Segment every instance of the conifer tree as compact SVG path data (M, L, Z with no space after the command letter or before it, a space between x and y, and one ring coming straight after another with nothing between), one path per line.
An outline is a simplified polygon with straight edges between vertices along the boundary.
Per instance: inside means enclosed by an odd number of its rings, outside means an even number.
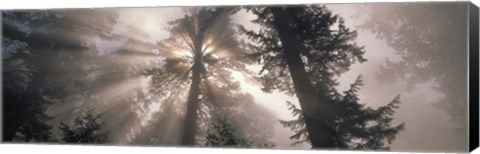
M32 139L24 135L30 134L41 138L33 139L38 141L45 140L45 135L38 135L39 132L51 132L51 128L46 123L50 118L45 112L48 107L54 103L62 102L68 93L66 87L78 87L77 81L73 81L78 72L78 57L83 54L88 50L94 48L94 43L92 37L98 37L104 39L108 39L113 26L116 22L117 13L113 10L94 10L88 9L84 10L59 10L37 11L6 11L2 12L2 33L3 44L2 53L2 59L5 63L3 73L5 75L3 91L4 100L3 125L3 141L21 140L14 137L21 134L21 139ZM94 16L97 18L89 18L89 21L84 18ZM66 75L59 78L59 74Z
M400 96L396 97L389 103L376 109L369 107L365 107L365 104L360 103L358 92L363 83L360 75L353 84L351 84L349 89L343 93L343 95L335 91L331 97L334 108L337 108L339 112L332 116L332 118L327 121L330 127L334 128L336 134L334 139L335 147L345 149L360 149L367 150L371 149L380 150L389 150L389 146L386 143L390 144L399 132L404 129L404 123L396 126L392 126L393 115L400 102ZM283 120L280 121L283 126L288 127L296 133L290 137L296 141L292 144L297 144L305 142L310 142L308 139L308 134L305 130L305 120L302 115L302 111L290 102L286 102L293 115L298 119L285 121Z
M300 109L292 108L295 116L301 116L301 121L282 122L297 131L293 139L300 139L299 142L310 142L313 148L342 148L346 146L339 144L338 136L349 129L342 128L341 130L332 124L332 120L345 115L338 115L339 112L343 112L347 109L337 107L338 96L335 92L335 88L338 84L334 77L349 70L350 66L357 62L363 62L367 60L362 56L365 52L362 46L357 45L354 41L357 33L346 27L343 19L337 15L333 15L325 6L310 5L306 6L284 7L247 7L247 10L258 16L253 22L261 26L259 31L250 30L240 27L240 31L256 43L251 45L250 57L263 66L260 72L264 92L270 92L275 89L298 97Z
M207 140L205 144L207 146L228 147L250 147L250 146L249 142L245 139L236 134L236 129L229 123L226 115L222 118L220 118L213 122L212 127L212 128L207 135L206 140Z
M107 133L102 130L102 126L104 123L101 118L101 115L96 112L95 110L90 108L85 111L81 116L76 115L70 124L66 124L61 122L59 129L61 130L62 134L61 140L67 143L103 143L107 141Z
M235 36L235 32L232 27L231 20L228 15L235 9L229 8L214 9L208 8L201 8L196 10L192 9L185 17L171 21L167 29L171 37L158 42L159 52L158 54L163 64L161 67L156 68L146 71L145 75L152 75L152 82L155 88L160 92L164 90L163 87L174 85L178 88L189 82L188 94L187 94L185 118L182 135L182 145L195 145L197 126L198 112L200 103L201 87L202 80L208 77L212 77L225 78L229 71L228 69L237 70L245 70L243 61L241 44Z

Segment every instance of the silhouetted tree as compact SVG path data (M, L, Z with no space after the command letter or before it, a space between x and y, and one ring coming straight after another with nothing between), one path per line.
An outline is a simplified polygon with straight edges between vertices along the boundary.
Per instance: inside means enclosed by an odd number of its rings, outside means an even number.
M97 113L98 112L91 108L85 111L81 116L75 116L71 124L66 124L62 122L59 128L61 130L62 134L61 140L68 143L103 143L107 141L107 133L101 130L103 123L101 119L101 115Z
M229 13L235 9L229 8L217 8L215 9L201 8L200 9L191 11L191 14L184 17L170 22L167 29L170 33L170 37L159 42L159 55L164 58L164 64L162 67L150 70L145 74L153 75L152 82L157 85L159 90L166 85L172 84L173 80L181 79L185 80L189 77L190 86L188 92L185 123L183 129L182 145L194 145L197 128L197 120L199 105L200 88L201 80L209 76L216 77L222 76L223 73L232 70L245 70L241 59L242 55L241 47L235 36L235 32L231 27L230 19L228 17Z
M334 15L323 6L310 5L308 6L298 6L285 8L279 7L248 7L247 9L258 16L253 22L262 25L261 29L257 32L240 27L240 30L248 36L252 40L257 42L257 45L252 47L253 51L251 55L256 61L264 66L260 73L265 73L262 77L264 91L269 92L273 90L278 90L285 91L290 94L296 94L299 101L303 116L306 122L306 129L309 134L310 140L314 148L333 148L335 133L333 129L328 127L325 122L335 112L329 103L328 92L336 84L332 76L346 71L352 63L358 61L362 62L366 60L362 56L364 52L363 48L352 42L356 36L356 32L345 27L343 20L336 15ZM321 86L312 86L317 84Z
M90 48L93 43L91 38L95 36L102 38L108 38L111 27L115 22L116 15L115 11L109 10L104 11L87 9L85 10L73 10L27 11L12 11L2 12L2 20L4 48L3 53L8 68L3 73L5 76L4 81L13 81L4 86L4 100L3 137L3 141L11 141L17 133L23 133L23 139L28 139L32 137L25 137L26 134L32 134L32 132L19 132L19 130L26 131L49 132L50 127L44 124L49 118L44 112L52 103L59 102L67 95L67 84L75 86L75 83L65 76L71 75L70 71L75 72L76 68L74 64L79 61L75 60L77 56ZM90 16L97 16L89 20L84 19ZM43 141L46 137L40 137L44 139L34 139ZM64 77L59 77L59 74L64 75Z
M236 129L227 121L229 121L226 115L222 118L217 119L212 125L213 128L212 128L207 135L206 140L207 140L205 144L206 146L227 147L250 147L250 143L245 139L236 134Z
M51 117L43 113L35 113L33 117L29 117L33 119L29 119L19 128L17 136L13 137L13 141L25 142L23 141L30 142L54 142L58 141L54 137L52 133L52 127L46 123L48 121L52 119Z
M388 121L375 125L378 132L369 129L372 133L377 133L376 139L371 139L367 141L358 141L357 145L351 145L353 140L359 139L368 130L364 128L358 128L366 125L367 121L376 121L371 118L359 119L358 123L344 120L360 115L374 115L373 109L365 109L352 98L357 98L352 91L356 91L359 81L354 84L350 92L341 98L334 88L338 84L333 77L348 70L350 65L357 61L362 62L367 61L363 56L363 47L359 47L353 41L356 37L356 32L345 27L343 19L331 13L325 6L310 5L305 7L278 8L274 7L256 7L247 9L257 15L257 19L253 21L263 27L257 32L240 27L239 29L258 44L251 47L255 50L250 55L259 63L264 65L260 73L267 72L261 78L263 82L263 90L267 92L274 90L285 91L290 94L296 94L300 104L300 110L290 105L295 116L301 117L297 120L281 122L286 126L291 127L296 133L292 138L298 141L295 143L310 142L313 148L386 148L383 144L383 138L393 139L399 130L403 129L403 124L392 128ZM388 105L388 113L384 113L376 117L377 118L390 114L398 101L396 98L393 104ZM291 80L288 79L287 73L290 73ZM387 129L390 133L381 133Z
M359 102L358 92L363 84L360 75L357 79L343 95L340 94L335 91L333 95L330 96L334 103L333 104L334 108L338 109L331 119L327 119L328 125L334 129L336 133L334 139L335 147L345 149L360 149L367 150L371 149L382 150L389 150L389 147L385 144L386 140L390 144L399 132L405 128L403 123L397 126L390 126L393 119L394 110L398 108L399 100L399 96L395 97L391 102L384 106L374 109L367 107ZM281 124L295 131L295 134L290 137L297 141L292 144L297 144L305 142L310 142L308 138L308 134L305 130L305 119L303 118L302 111L290 102L287 102L293 116L297 117L298 119L286 121L280 120Z

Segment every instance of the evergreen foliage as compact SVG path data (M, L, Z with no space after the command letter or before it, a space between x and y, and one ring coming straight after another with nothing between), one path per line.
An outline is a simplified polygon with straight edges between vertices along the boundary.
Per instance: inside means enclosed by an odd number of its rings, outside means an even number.
M375 109L368 107L361 103L358 97L358 92L363 83L360 75L353 84L351 84L349 89L343 93L343 95L337 93L335 98L331 97L335 107L341 111L332 116L333 118L326 121L330 126L334 128L336 132L335 141L335 146L344 149L363 149L388 150L389 148L388 144L391 144L397 134L404 129L405 124L403 123L396 126L392 126L393 115L400 104L400 97L396 96L391 102L384 106ZM295 140L294 144L309 142L308 137L308 132L304 131L305 123L301 113L303 112L290 102L286 102L293 115L298 119L285 121L286 120L280 120L280 122L284 127L288 127L296 133L290 137Z
M206 146L227 147L248 147L251 145L246 141L248 140L243 139L238 135L236 134L236 130L228 121L227 116L223 116L225 117L219 119L212 124L212 130L207 134L206 139L207 140L205 144Z
M107 141L107 133L102 130L102 126L104 122L101 120L101 115L97 113L94 109L88 109L80 116L75 116L71 123L72 124L66 124L62 122L59 128L62 132L61 140L67 143L103 143Z
M38 11L10 11L2 12L3 42L2 48L3 74L4 109L3 116L3 141L24 140L46 141L51 132L51 128L46 122L51 119L45 112L53 103L64 102L69 92L82 88L82 84L79 84L80 56L93 47L92 36L110 40L111 36L112 25L116 23L117 13L112 10L105 10L85 9L83 10L60 10ZM90 16L97 16L89 20L84 19Z
M350 66L356 62L365 62L363 47L357 45L354 41L357 33L346 27L342 18L337 15L333 15L325 6L311 5L285 8L267 7L246 7L258 17L253 22L262 26L259 31L250 30L240 27L240 31L256 43L249 46L253 50L249 54L253 60L263 66L260 73L264 75L260 79L263 84L263 91L268 92L275 90L283 91L288 94L297 95L301 108L297 107L290 103L288 105L294 116L299 119L288 121L280 121L285 127L289 127L296 133L290 138L295 140L294 144L309 142L313 147L363 149L389 149L384 143L385 139L390 143L404 126L403 124L393 127L391 125L393 111L398 107L399 97L397 97L389 104L376 110L364 107L359 101L357 93L362 83L360 77L351 86L349 90L342 95L336 91L337 82L335 76L349 70ZM308 83L300 84L299 80L302 76L298 69L304 69L307 77L302 80L309 79ZM300 62L291 61L292 53L299 56ZM312 143L312 141L319 138L327 138L322 142ZM276 10L282 11L283 18L279 18ZM313 86L314 92L308 91L308 86ZM288 26L281 27L279 19ZM313 101L306 98L317 97ZM305 119L305 115L309 115L309 119ZM285 42L287 36L290 41ZM318 131L325 134L321 136Z

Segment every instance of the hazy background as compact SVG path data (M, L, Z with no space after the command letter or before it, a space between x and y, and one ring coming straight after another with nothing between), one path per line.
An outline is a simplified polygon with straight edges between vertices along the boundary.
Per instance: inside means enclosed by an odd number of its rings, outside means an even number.
M363 75L365 85L360 92L361 102L374 107L387 104L396 95L400 94L402 103L395 116L394 124L405 122L406 126L405 131L400 132L396 139L391 146L393 151L456 151L463 150L466 146L461 142L457 140L467 140L457 136L452 128L455 126L447 117L445 113L430 104L443 96L432 88L432 83L417 84L414 91L407 90L403 83L398 82L385 84L381 84L375 79L375 75L379 70L379 66L384 63L386 58L393 60L398 60L399 58L392 49L383 41L375 38L374 34L369 31L358 31L357 44L365 46L367 62L353 65L349 72L342 74L339 80L339 90L345 90L347 86L353 82L358 75ZM127 8L119 9L119 20L114 31L119 34L127 33L129 26L133 26L144 30L149 35L145 39L151 42L157 41L167 37L167 33L161 25L165 25L170 20L182 17L184 13L181 8L169 7L157 7L155 8ZM234 74L236 80L241 81L241 89L253 95L255 102L270 110L275 116L278 119L288 120L293 118L288 110L285 102L288 101L298 104L297 98L280 93L275 92L270 94L263 93L258 85L247 83L241 74ZM328 4L327 7L334 12L345 18L346 24L350 27L355 29L356 25L362 24L365 20L353 17L357 12L355 4ZM272 139L278 148L296 148L307 149L308 145L301 145L294 147L290 146L291 141L288 137L293 134L288 128L284 128L278 123L275 124L275 135ZM65 115L70 114L75 106L65 106L65 104L57 104L48 109L48 114L57 117L52 123L58 124L58 122L67 119ZM109 41L97 40L97 47L100 52L115 52L125 41ZM232 17L236 23L244 25L248 28L255 28L255 25L248 22L254 17L243 10ZM141 87L143 80L139 79L137 80L129 81L128 85L136 85ZM148 107L152 114L153 114L160 104L154 104ZM105 121L116 121L118 117L113 116L106 117ZM259 66L250 66L251 70L259 70ZM145 115L151 119L152 116Z
M362 75L365 84L359 92L361 101L369 106L376 107L387 104L391 99L397 95L401 96L401 105L394 117L394 125L403 122L407 123L405 131L400 132L396 140L391 144L392 151L458 151L466 148L465 142L457 142L466 138L459 137L457 130L452 129L457 125L450 121L445 113L432 105L433 102L441 98L442 94L436 91L432 87L432 83L417 84L413 91L408 90L401 81L386 84L382 84L376 80L375 75L380 71L379 67L385 62L386 58L393 61L401 59L392 48L388 46L386 42L377 38L371 31L365 30L358 30L357 44L365 46L366 52L364 56L368 61L364 63L352 65L350 71L341 75L339 79L339 91L346 90L351 83L353 83L358 75ZM263 104L276 113L279 119L292 119L290 112L287 110L285 101L289 101L298 104L298 100L294 97L290 97L282 93L262 94L261 89L246 85L242 85L242 88L247 89L254 94L259 103ZM358 7L366 4L327 4L327 6L334 14L338 14L344 18L347 26L354 29L365 22L364 18L355 17L356 13L359 13ZM277 125L275 138L278 146L289 148L291 141L287 138L293 133L286 128ZM245 23L254 17L244 12L241 12L234 17L240 23ZM255 25L250 24L246 24L247 27L255 27ZM300 146L299 148L304 148L309 146ZM459 61L459 63L464 63L464 61Z

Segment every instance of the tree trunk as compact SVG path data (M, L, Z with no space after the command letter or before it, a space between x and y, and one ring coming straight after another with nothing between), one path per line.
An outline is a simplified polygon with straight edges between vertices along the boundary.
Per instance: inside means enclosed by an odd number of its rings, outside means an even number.
M199 105L200 83L201 79L201 75L203 71L202 57L202 53L203 41L205 33L205 27L202 25L206 23L199 23L200 27L197 34L194 39L194 49L195 47L194 56L194 61L192 67L192 80L189 92L187 103L187 109L185 122L184 126L183 131L182 145L191 146L195 145L196 130L197 126L196 124L197 118L197 112Z
M197 111L199 104L199 99L198 99L200 91L200 70L198 65L201 65L196 63L193 65L192 74L192 80L189 92L189 94L187 102L187 109L185 122L184 126L183 131L182 145L191 146L195 144L196 127Z
M306 122L306 126L312 146L312 148L334 148L334 143L333 139L334 135L334 131L326 126L324 122L320 119L329 113L327 113L326 103L327 98L323 96L318 96L307 75L304 64L300 56L299 45L293 34L292 30L289 26L288 19L289 18L285 12L286 10L279 8L271 8L274 19L274 25L279 35L282 46L290 73L298 100Z

